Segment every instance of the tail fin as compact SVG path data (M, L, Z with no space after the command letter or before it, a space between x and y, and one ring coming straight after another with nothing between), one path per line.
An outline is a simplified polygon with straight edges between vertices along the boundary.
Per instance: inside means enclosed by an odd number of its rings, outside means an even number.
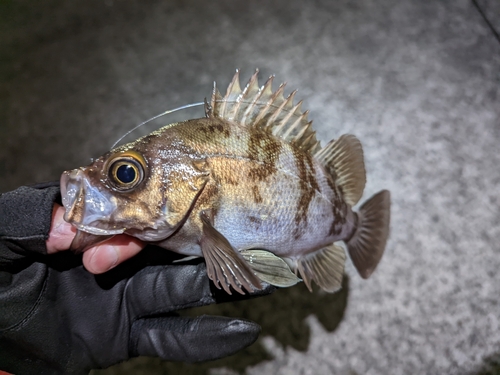
M358 228L352 237L347 243L348 250L351 258L358 272L362 278L367 279L375 269L381 258L384 252L389 232L390 214L390 191L384 190L375 195L362 205L358 214Z

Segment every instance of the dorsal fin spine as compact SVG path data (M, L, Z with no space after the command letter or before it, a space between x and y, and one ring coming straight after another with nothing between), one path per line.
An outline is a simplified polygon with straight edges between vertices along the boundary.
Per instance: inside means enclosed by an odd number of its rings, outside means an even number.
M270 106L270 100L267 98L272 96L272 83L274 79L274 76L270 76L269 78L264 85L261 91L261 94L258 99L263 98L266 102L265 106L254 120L257 125L261 120L262 120L269 110Z
M272 113L263 127L264 129L268 129L272 127L274 120L279 113L278 109L281 107L274 104L276 101L283 100L283 95L282 95L284 88L286 84L282 83L284 84L281 84L277 91L273 93L268 101L267 101L265 114ZM274 110L274 114L272 111L270 110Z
M274 129L272 133L275 135L279 134L283 128L289 120L295 113L296 109L300 106L301 102L297 103L294 107L293 104L293 100L298 90L294 90L287 98L284 104L283 103L283 108L285 108L289 107L290 110L288 112Z
M279 120L279 116L283 111L287 112L287 108L288 109L292 107L293 95L295 95L295 91L291 94L285 99L283 96L283 92L287 83L283 83L280 87L281 91L280 94L281 94L280 98L282 102L279 106L277 106L273 114L267 122L267 125L270 129L275 121L279 124L274 126L274 129L277 135L279 127L280 129L287 121L283 122L283 120ZM286 117L290 116L294 113L290 113ZM273 133L274 135L274 130Z
M290 120L293 116L299 116L299 120L301 118L300 116L302 115L301 110L301 106L303 102L301 99L292 109L287 116L282 122L281 128L280 129L280 133L276 132L276 135L282 133L282 130L285 126ZM286 118L286 122L285 120Z
M227 103L233 101L238 104L232 108L229 113L229 118L234 118L235 116L238 112L239 107L242 103L238 100L241 94L241 89L239 81L239 70L237 70L235 75L233 79L228 87L227 92L225 97L227 97L228 101L224 103L224 109L226 109Z
M313 154L319 150L319 143L316 139L316 135L312 129L311 122L307 120L308 111L302 112L301 108L302 100L294 106L293 101L296 93L296 89L285 98L284 96L285 84L281 84L274 93L272 87L274 76L270 77L260 89L258 83L258 70L253 74L245 87L241 90L238 70L234 76L226 91L226 94L223 98L215 87L211 99L212 111L209 115L233 121L245 127L257 127L301 148L305 152Z
M274 112L269 118L266 124L266 128L271 127L277 117L280 113L280 109L282 108L282 104L277 106L273 105L277 101L283 101L281 102L286 103L284 100L283 93L286 83L281 83L278 89L272 96L268 103L269 103L269 108L275 107L275 111Z
M211 111L207 115L207 117L213 117L211 116L219 117L219 108L216 104L216 103L221 101L222 97L214 82L214 86L211 100L210 105Z
M299 140L296 143L297 147L298 147L302 149L304 148L309 149L312 148L307 146L310 144L313 146L314 145L313 137L315 141L315 132L312 132L309 136L302 140L303 141ZM316 144L319 144L319 142L316 142ZM312 140L313 142L311 142Z
M302 138L308 129L309 130L312 125L312 121L309 121L306 126L303 126L302 130L297 134L296 139L294 142L297 146L300 146L301 144L305 144L308 139L310 139L310 137L314 135L314 133L305 139Z
M258 88L254 98L249 104L244 114L245 119L250 115L251 117L251 115L254 110L256 105L262 97L264 94L265 90L265 86L261 86L263 87ZM249 120L251 120L250 117Z
M284 138L290 137L293 130L295 130L296 126L297 128L301 122L306 122L309 111L307 109L300 117L296 119L296 120L287 130L283 135ZM294 136L292 140L296 140L295 136Z
M237 68L236 72L227 88L225 97L223 97L228 99L226 100L221 100L220 111L218 112L222 113L225 113L226 111L226 106L229 101L230 95L234 86L234 82L237 81L239 82L239 71Z
M259 92L258 79L258 68L252 76L247 84L244 88L239 98L240 104L247 104L253 100L252 98L255 94ZM251 113L251 105L241 114L241 116L238 120L243 124L247 122L247 118ZM240 108L240 106L237 107Z

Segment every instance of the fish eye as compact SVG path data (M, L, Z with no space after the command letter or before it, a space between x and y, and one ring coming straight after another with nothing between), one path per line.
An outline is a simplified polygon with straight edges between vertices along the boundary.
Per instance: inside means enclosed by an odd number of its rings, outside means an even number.
M108 179L114 189L121 191L128 191L133 189L139 185L143 181L145 166L145 162L142 156L122 154L110 160L108 164L109 165L108 172Z
M115 179L121 183L125 184L129 184L135 182L138 176L138 173L137 168L135 165L128 163L119 163L120 165L116 167L115 168L114 175Z

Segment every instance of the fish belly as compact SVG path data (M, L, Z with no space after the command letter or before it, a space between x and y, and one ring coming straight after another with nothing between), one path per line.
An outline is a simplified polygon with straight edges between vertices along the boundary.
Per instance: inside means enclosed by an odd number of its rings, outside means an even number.
M286 257L292 257L302 255L327 245L333 242L329 237L328 227L323 224L331 221L331 211L314 202L317 207L314 211L316 215L308 219L307 223L296 224L295 213L292 207L283 205L272 210L267 207L238 207L237 209L223 208L219 211L215 224L216 229L224 235L235 249L239 250L250 249L261 249L270 251L279 256Z

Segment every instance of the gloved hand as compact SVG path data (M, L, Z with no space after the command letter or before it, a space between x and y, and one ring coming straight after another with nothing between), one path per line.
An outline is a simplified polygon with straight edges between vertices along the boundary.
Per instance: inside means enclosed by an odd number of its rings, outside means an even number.
M215 303L220 299L211 290L204 263L181 265L145 265L146 261L150 262L157 250L148 247L136 257L101 275L94 275L85 270L81 264L81 257L65 252L49 256L40 256L37 262L27 263L7 272L0 272L0 360L0 369L17 374L86 374L91 368L103 368L136 356L156 356L167 360L192 362L211 360L230 355L251 344L257 339L261 327L252 322L233 318L201 316L196 318L179 317L172 313L176 310ZM22 290L13 290L7 286L11 284L22 286ZM273 289L269 286L257 294L267 294ZM221 298L240 298L221 293Z

